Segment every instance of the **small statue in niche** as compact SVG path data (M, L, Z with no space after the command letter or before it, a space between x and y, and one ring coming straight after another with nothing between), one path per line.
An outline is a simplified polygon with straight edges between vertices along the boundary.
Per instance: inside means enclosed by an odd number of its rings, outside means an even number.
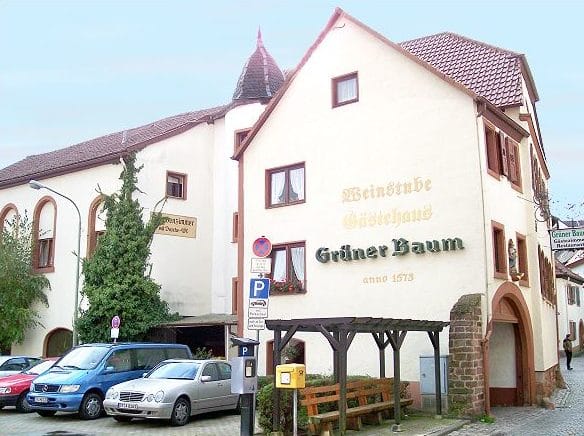
M509 240L508 247L508 253L509 269L510 275L513 281L517 281L521 279L524 274L519 272L517 266L517 251L513 240Z

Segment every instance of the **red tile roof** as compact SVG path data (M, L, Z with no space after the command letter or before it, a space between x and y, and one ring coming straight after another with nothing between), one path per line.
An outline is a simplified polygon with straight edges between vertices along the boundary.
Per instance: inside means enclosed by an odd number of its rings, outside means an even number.
M232 105L225 105L176 115L139 127L107 135L70 146L66 148L42 154L29 156L22 160L0 170L0 187L12 186L28 182L32 178L44 178L118 160L123 154L140 149L151 143L187 130L203 122L210 121L223 115Z
M517 53L496 47L449 32L445 32L408 41L402 42L399 45L414 55L428 63L446 75L489 101L496 106L501 107L518 105L522 103L522 55Z
M555 265L556 277L559 277L572 280L581 285L584 284L584 277L581 276L573 271L568 267L563 264L557 260L555 260Z

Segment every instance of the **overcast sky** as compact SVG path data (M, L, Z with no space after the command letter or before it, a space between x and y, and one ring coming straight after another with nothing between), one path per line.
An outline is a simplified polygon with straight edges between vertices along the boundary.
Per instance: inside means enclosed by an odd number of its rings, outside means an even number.
M243 65L255 48L257 28L261 26L265 46L282 69L295 67L337 6L396 43L444 31L451 31L526 55L539 93L538 113L546 152L552 176L551 189L554 211L562 217L584 216L584 207L577 207L568 212L565 206L584 202L581 177L584 158L583 67L582 44L584 40L584 1L497 0L481 1L377 1L279 0L205 1L155 0L148 1L110 0L58 1L0 0L0 168L28 156L60 148L109 133L138 126L171 115L229 102Z

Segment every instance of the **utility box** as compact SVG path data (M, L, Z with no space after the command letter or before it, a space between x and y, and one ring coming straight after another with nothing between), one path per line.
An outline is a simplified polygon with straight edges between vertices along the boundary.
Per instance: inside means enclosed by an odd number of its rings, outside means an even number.
M304 364L295 364L282 364L276 366L276 387L280 388L297 389L305 387L305 382L306 372Z
M432 412L436 411L436 388L434 355L425 355L420 357L420 382L421 404L422 410ZM440 358L440 376L441 392L442 410L447 412L448 408L448 355L442 355Z

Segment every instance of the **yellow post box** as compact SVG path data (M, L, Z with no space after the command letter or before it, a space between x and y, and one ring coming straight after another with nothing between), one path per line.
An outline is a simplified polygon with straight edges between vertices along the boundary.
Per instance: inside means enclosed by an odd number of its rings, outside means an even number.
M276 366L276 388L282 388L297 389L305 387L305 378L306 372L304 364L295 364L282 364Z

